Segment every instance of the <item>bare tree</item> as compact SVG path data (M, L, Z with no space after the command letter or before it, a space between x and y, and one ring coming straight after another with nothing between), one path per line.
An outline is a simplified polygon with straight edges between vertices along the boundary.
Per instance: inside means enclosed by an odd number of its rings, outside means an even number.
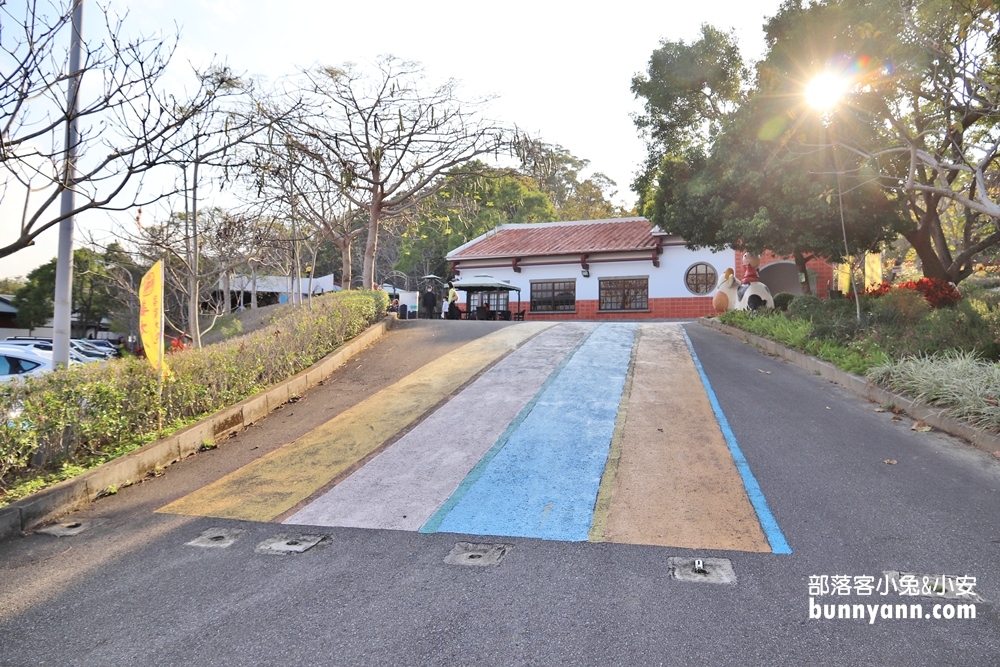
M336 164L336 157L319 146L313 151L287 133L281 134L276 127L270 141L255 148L254 167L251 173L258 200L272 211L296 223L300 221L312 231L308 235L315 240L314 251L323 240L331 240L340 251L342 259L342 282L349 287L352 279L352 244L367 227L367 222L361 212L341 191L339 179L331 173L330 166Z
M206 279L215 280L228 275L229 268L220 267L218 260L205 271L200 260L201 248L199 222L202 191L208 187L206 172L215 175L220 186L228 180L232 172L238 172L247 166L243 152L239 147L252 141L255 136L269 129L275 118L261 111L261 105L251 84L235 75L228 67L213 67L198 75L200 79L210 81L215 94L210 102L191 118L176 140L174 163L181 171L180 191L183 195L183 220L185 243L185 258L183 264L189 271L187 278L187 317L194 346L200 348L202 330L199 322L201 282ZM231 219L224 227L230 230L236 229ZM292 104L285 113L293 113L298 105Z
M173 331L190 335L194 344L200 345L200 336L211 330L221 315L227 312L228 295L225 288L226 278L235 270L260 264L268 254L268 247L275 245L273 223L252 218L243 214L212 207L199 211L200 248L197 268L191 264L190 226L184 225L185 213L174 213L164 222L139 224L136 233L120 228L115 235L129 247L128 253L136 265L147 267L158 259L164 259L166 322ZM196 285L211 284L213 292L221 286L222 297L211 296L204 301L199 288L198 308L192 320L190 290L193 275Z
M61 50L71 26L72 2L27 0L20 15L7 3L0 3L0 51L0 182L4 196L23 195L22 214L17 238L0 249L0 258L31 245L37 236L64 219L92 209L123 210L152 203L169 195L172 191L143 192L142 180L154 168L173 162L190 140L182 132L186 124L212 104L221 82L215 77L199 77L196 92L183 103L158 89L170 61L176 40L125 37L121 20L105 12L101 31L85 44L79 72L71 74L67 54ZM75 150L80 157L72 180L64 162L68 121L75 118L81 131ZM67 102L64 83L77 74L82 82L76 109ZM74 209L62 213L53 205L67 188L76 192Z
M451 80L432 90L426 87L421 66L387 55L378 60L372 73L360 72L352 65L319 68L303 73L314 111L302 115L289 132L323 166L314 168L332 181L347 200L367 213L367 229L362 278L365 289L373 286L379 232L384 220L400 215L442 187L444 172L481 154L500 151L508 133L481 117L483 101L465 103L457 97L457 83Z

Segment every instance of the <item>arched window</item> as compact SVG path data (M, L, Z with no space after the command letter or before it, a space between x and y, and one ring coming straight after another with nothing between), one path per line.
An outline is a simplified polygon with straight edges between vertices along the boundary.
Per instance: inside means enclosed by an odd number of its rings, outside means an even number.
M689 267L685 274L685 284L688 290L694 294L702 295L712 292L716 287L718 280L718 275L714 267L707 263L700 262Z

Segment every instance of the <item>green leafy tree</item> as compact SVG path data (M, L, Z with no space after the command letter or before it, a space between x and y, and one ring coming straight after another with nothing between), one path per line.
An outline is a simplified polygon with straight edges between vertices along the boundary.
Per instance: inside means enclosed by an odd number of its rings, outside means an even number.
M31 331L46 324L53 317L55 286L56 258L28 273L26 284L15 293L12 303L17 310L17 321L18 325Z
M726 117L745 100L745 88L749 73L740 54L735 36L703 24L700 37L690 44L683 41L663 41L650 57L646 72L633 77L631 89L636 98L643 100L644 112L636 116L634 122L647 143L647 159L631 185L640 197L639 210L643 209L655 184L660 164L665 155L683 155L694 149L705 147L720 130Z
M100 325L101 321L110 316L115 308L113 294L115 289L108 275L104 256L88 248L81 248L74 251L73 292L73 312L77 314L79 327L78 335L83 336L87 327Z
M0 279L0 294L12 295L22 288L26 283L25 279L21 277L13 277L11 278L4 278Z
M840 104L822 116L800 117L800 125L826 123L830 133L827 141L847 149L839 169L849 175L856 169L861 176L847 186L869 179L878 183L887 199L901 201L908 215L903 235L916 251L926 276L957 282L971 273L978 257L1000 247L1000 189L1000 78L1000 5L990 0L929 0L922 2L885 3L868 0L811 3L787 2L768 26L775 77L785 79L789 92L802 89L809 79L823 71L838 75L845 91Z
M884 196L873 173L843 151L829 151L827 126L803 122L802 96L795 88L790 67L804 58L801 51L792 57L788 43L773 38L771 53L757 66L758 80L739 105L726 107L707 103L682 105L674 102L656 118L664 119L657 127L661 146L674 148L660 160L643 194L645 215L667 231L681 235L693 247L707 246L718 248L731 245L793 257L801 274L807 276L806 263L815 257L842 259L846 254L865 253L897 237L906 218L900 202ZM739 100L742 71L717 67L712 85L730 93L730 102ZM702 70L696 63L706 50L706 45L672 46L670 62ZM826 43L816 34L795 32L795 38L805 43ZM726 40L713 30L705 30L703 41L713 38L715 45ZM684 73L673 72L672 80L688 81ZM846 164L850 163L849 183L842 183Z
M114 298L117 288L109 276L106 267L105 257L87 247L74 250L73 287L72 313L77 316L73 326L73 336L84 337L86 327L99 325L101 320L111 315L114 310ZM54 310L55 280L57 260L54 259L28 273L26 284L14 294L13 305L18 309L17 320L19 325L30 330L43 326L52 319Z
M469 169L456 169L446 178L446 182L433 199L428 200L416 211L401 238L398 261L395 268L406 273L419 272L421 276L429 273L444 276L448 270L445 259L447 253L479 235L501 224L553 221L557 219L556 210L546 193L542 192L530 178L513 172L491 169L480 163L473 163Z
M570 220L602 219L623 216L631 213L614 204L610 201L615 195L615 182L599 171L581 181L581 172L589 166L589 161L575 156L561 146L546 143L540 140L523 137L515 143L515 151L521 162L520 172L533 181L537 189L547 195L555 208L558 220Z

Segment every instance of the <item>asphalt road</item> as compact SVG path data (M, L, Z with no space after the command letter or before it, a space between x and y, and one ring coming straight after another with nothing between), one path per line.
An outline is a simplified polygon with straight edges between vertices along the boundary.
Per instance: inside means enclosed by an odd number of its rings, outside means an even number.
M39 534L0 543L0 665L440 665L503 664L656 665L1000 665L1000 461L946 435L922 431L806 372L693 322L684 327L736 440L791 554L344 527L314 527L155 512L322 426L379 391L497 328L521 324L412 321L399 327L320 387L219 447L170 467L163 476L126 489L67 518L92 527L71 538ZM869 619L810 619L810 578L825 575L883 578L886 571L976 577L976 619ZM727 558L738 578L735 584L693 583L671 577L669 557ZM921 604L925 612L962 603L927 591L928 597L852 593L848 596L812 596L815 604ZM459 541L511 545L496 566L458 565L444 562ZM254 550L269 537L319 535L324 541L303 553L280 556ZM204 531L217 528L243 531L227 549L187 546Z

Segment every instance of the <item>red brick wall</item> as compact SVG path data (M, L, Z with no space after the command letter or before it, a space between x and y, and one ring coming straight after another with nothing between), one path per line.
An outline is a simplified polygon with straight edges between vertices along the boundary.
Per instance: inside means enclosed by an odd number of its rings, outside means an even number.
M814 259L807 262L807 268L816 273L815 284L811 284L814 295L822 299L828 298L830 289L835 289L833 265L824 259ZM761 263L758 269L777 261L795 261L791 256L785 257L775 255L766 250L761 257ZM735 277L739 280L743 279L744 268L742 258L743 250L736 250L734 260Z
M602 320L664 319L681 318L695 318L714 313L711 296L706 297L658 298L649 298L649 311L629 311L599 312L598 307L598 300L576 300L576 313L565 312L561 313L534 313L529 310L525 316L525 320L569 320L573 319Z

